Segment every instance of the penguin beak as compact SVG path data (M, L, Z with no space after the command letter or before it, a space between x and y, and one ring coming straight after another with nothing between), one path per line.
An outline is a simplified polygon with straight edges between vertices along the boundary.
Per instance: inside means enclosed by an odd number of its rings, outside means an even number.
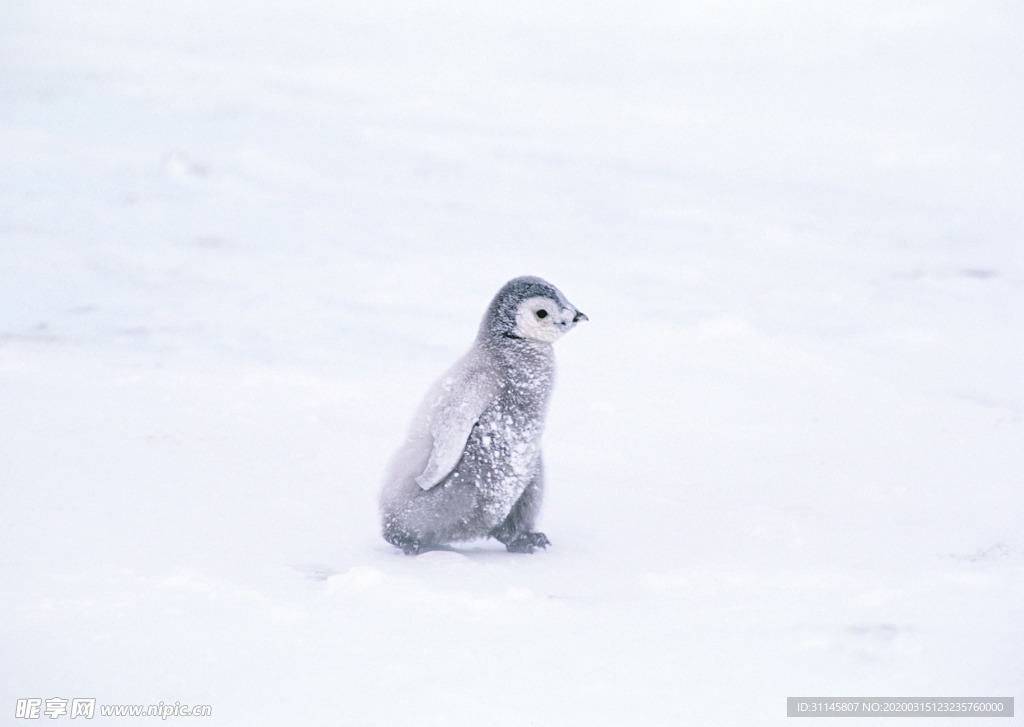
M573 323L577 323L583 321L588 321L589 319L587 315L580 311L577 311L573 319Z

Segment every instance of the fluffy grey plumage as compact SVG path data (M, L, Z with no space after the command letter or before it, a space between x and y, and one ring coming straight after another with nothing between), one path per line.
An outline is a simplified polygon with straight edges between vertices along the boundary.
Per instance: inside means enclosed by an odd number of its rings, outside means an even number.
M570 304L558 289L540 278L527 276L506 282L489 305L472 348L431 389L416 416L407 439L395 455L386 475L380 501L384 539L411 554L452 542L491 536L504 543L509 551L528 552L550 544L544 533L532 531L544 488L540 444L554 373L553 342L587 317Z

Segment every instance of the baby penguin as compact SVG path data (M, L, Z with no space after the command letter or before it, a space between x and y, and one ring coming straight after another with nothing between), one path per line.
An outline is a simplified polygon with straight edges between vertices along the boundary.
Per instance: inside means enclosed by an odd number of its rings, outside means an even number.
M550 544L545 534L533 530L544 486L540 445L546 410L553 383L555 361L551 344L587 316L575 308L556 287L538 277L526 276L510 280L498 292L489 305L472 348L433 386L417 413L408 436L388 467L380 500L384 539L411 554L457 541L494 536L510 551L530 553Z

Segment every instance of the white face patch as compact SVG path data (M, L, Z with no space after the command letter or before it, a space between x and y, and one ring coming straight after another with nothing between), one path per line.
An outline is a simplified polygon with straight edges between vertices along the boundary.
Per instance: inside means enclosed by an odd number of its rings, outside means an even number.
M517 308L515 334L525 339L548 343L552 343L567 331L574 315L573 311L564 309L554 300L543 297L533 297L523 301Z

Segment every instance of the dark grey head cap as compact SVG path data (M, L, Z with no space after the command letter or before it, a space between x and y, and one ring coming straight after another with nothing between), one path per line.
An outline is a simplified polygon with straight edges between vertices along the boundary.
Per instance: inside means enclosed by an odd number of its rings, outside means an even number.
M482 321L478 338L490 338L498 336L516 337L514 332L517 324L516 316L520 304L525 300L535 297L544 297L554 300L565 310L573 312L570 321L566 326L566 330L581 321L588 320L587 316L576 309L556 287L541 278L534 276L521 276L508 281L498 292L492 300Z

